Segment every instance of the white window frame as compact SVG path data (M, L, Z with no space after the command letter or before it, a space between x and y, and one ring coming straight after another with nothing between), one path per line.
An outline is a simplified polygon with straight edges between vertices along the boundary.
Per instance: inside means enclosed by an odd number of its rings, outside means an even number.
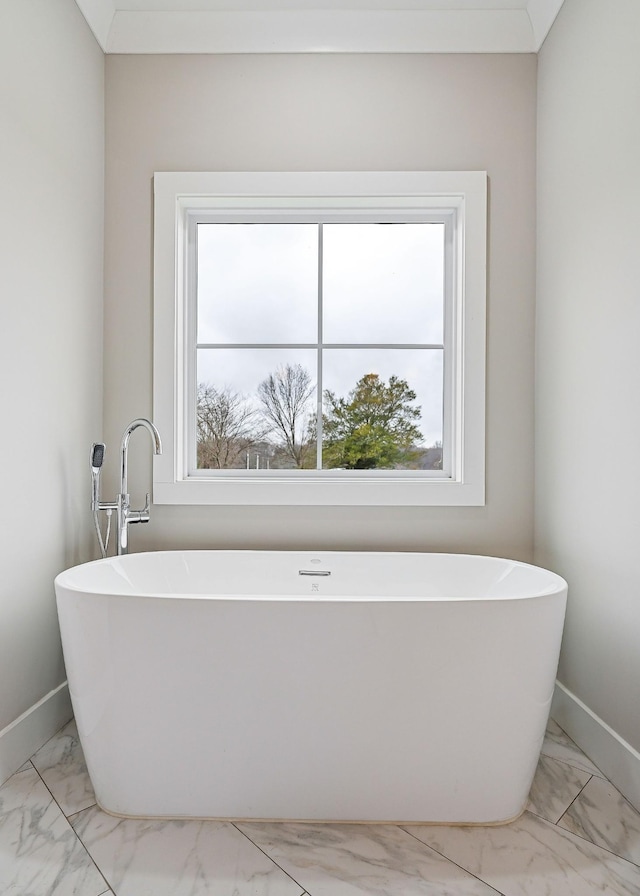
M485 504L485 337L486 293L486 172L157 172L154 177L154 419L163 437L163 454L154 458L153 502L165 504L395 505L468 506ZM250 471L227 470L204 474L189 469L189 425L193 425L190 393L194 380L190 342L195 329L190 300L190 222L195 214L209 212L232 219L259 209L270 216L322 210L332 213L378 210L414 216L453 215L453 276L451 281L453 317L449 330L453 349L445 392L452 396L451 408L445 409L447 436L451 441L451 469L435 477L431 471Z

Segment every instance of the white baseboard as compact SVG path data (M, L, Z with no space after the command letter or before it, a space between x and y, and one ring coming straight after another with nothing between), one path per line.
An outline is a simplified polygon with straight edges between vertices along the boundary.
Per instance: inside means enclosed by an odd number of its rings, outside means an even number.
M640 811L640 754L594 713L571 692L557 681L551 711L551 716L634 807Z
M0 732L0 785L4 782L62 727L73 717L67 682L65 681L35 704L18 718Z

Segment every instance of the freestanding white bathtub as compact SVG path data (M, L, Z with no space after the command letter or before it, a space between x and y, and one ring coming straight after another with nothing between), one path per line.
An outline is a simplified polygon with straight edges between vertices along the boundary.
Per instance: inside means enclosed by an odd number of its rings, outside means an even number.
M177 551L131 555L88 563L59 574L55 584L68 680L81 741L98 802L107 812L126 816L473 823L510 821L524 809L541 747L554 686L567 594L566 582L553 573L521 563L472 555L327 552Z

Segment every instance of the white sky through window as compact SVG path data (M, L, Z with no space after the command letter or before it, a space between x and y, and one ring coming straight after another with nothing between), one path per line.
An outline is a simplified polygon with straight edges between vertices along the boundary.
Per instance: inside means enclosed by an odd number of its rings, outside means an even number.
M318 379L317 349L309 347L323 340L322 389L346 397L363 375L376 372L385 383L394 375L406 381L416 394L415 406L421 408L420 429L425 447L443 440L443 393L444 267L444 225L437 223L340 223L324 223L320 249L317 223L199 223L198 228L197 298L197 339L198 349L197 380L220 389L227 387L254 401L259 383L283 364L300 364L310 372L314 384ZM322 332L320 335L318 307L321 279ZM323 259L321 278L319 274L320 251ZM414 348L417 343L434 348Z

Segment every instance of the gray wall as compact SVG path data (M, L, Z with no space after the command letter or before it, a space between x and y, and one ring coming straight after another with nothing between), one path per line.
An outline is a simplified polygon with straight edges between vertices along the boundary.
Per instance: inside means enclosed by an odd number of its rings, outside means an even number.
M0 380L2 384L0 456L0 490L3 508L0 538L0 731L64 680L53 586L54 575L65 567L89 558L91 538L88 504L87 461L89 445L101 432L104 118L104 57L73 0L3 0L0 14L0 167L2 186L2 214L0 218L0 271L2 295L0 334Z
M154 170L406 170L487 169L490 181L488 314L487 505L483 508L385 508L154 507L150 526L132 529L132 549L159 547L304 547L468 551L531 559L533 541L533 341L535 270L535 149L536 57L531 55L273 56L107 56L107 88L105 354L105 436L112 451L108 474L111 489L115 491L115 452L125 425L136 416L152 414L152 178ZM131 441L130 488L135 505L151 487L150 447L146 434L136 434Z
M571 585L559 680L633 747L640 751L640 714L637 701L640 676L640 568L638 561L640 526L640 401L637 394L640 381L640 218L637 205L640 198L640 4L635 0L566 0L539 57L539 122L537 355L536 474L536 559L565 575Z

